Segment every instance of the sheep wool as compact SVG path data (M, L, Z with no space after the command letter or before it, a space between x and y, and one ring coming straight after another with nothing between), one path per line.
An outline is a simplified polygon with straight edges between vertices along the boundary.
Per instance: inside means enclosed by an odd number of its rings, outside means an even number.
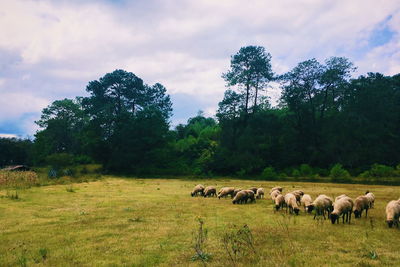
M388 225L389 228L392 228L393 224L394 226L399 227L400 208L400 199L398 200L393 200L388 203L386 207L386 221Z
M335 201L335 202L333 206L334 208L330 216L332 224L334 224L337 220L337 224L341 215L343 219L343 224L346 220L350 225L351 219L351 214L353 209L354 203L352 199L346 196L344 196Z
M195 186L192 191L191 194L192 197L196 196L200 194L201 195L203 195L205 187L203 185L199 184Z
M204 197L207 197L216 196L216 188L213 186L207 186L204 191Z
M297 216L299 212L299 208L297 204L296 196L292 193L289 193L284 196L286 197L284 197L287 208L289 208L289 212L292 213L294 212Z
M256 194L256 198L259 199L263 198L264 196L264 192L265 194L264 188L258 188Z
M361 216L364 209L366 212L366 218L367 216L368 210L370 206L370 202L367 196L360 196L356 198L354 202L354 207L353 211L355 216L355 218L361 218Z
M225 196L230 195L232 199L233 197L233 193L235 188L233 187L224 187L220 189L218 195L219 200L222 197L227 197Z

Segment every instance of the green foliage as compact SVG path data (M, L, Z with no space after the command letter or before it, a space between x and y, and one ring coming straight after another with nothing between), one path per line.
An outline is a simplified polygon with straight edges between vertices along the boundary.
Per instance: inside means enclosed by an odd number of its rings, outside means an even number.
M262 173L262 178L268 180L277 180L278 176L274 168L270 166L265 168L264 169Z
M313 169L307 164L301 164L299 169L300 171L300 173L303 177L310 176L313 174Z
M292 174L291 172L292 177L296 177L297 178L301 176L301 172L297 169L293 169Z
M349 181L351 177L350 176L349 172L343 168L341 164L337 163L331 168L330 173L331 180L336 182L339 181L344 182Z

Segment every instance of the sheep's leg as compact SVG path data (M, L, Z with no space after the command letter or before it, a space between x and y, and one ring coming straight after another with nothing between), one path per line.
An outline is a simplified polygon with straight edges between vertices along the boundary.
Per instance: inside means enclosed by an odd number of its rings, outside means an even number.
M366 208L366 218L368 213L368 208Z
M351 222L351 210L349 213L349 225Z

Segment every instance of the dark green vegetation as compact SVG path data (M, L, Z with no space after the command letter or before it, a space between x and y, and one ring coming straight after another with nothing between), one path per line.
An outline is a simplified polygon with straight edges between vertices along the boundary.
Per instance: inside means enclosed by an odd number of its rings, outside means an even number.
M329 176L335 181L349 182L352 176L358 176L370 182L379 182L380 177L395 177L390 181L395 182L400 174L400 84L400 75L386 76L379 73L372 73L351 79L355 67L347 58L333 57L321 63L314 59L301 62L290 71L281 75L273 73L270 54L262 47L247 46L232 56L230 67L222 76L228 86L215 118L205 118L201 112L186 123L170 128L172 104L162 84L148 85L132 73L121 70L116 70L95 81L89 82L86 89L90 96L56 101L43 110L41 118L37 123L42 129L35 136L35 141L0 139L0 165L23 163L34 165L50 165L57 170L76 164L101 163L105 171L141 175L212 175L261 176L268 179L278 179L288 177L309 177L317 179ZM273 82L283 90L278 107L271 107L265 92Z

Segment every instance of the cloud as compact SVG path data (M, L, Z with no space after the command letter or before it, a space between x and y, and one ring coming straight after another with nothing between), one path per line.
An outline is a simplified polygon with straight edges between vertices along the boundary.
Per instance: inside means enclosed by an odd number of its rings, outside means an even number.
M400 71L400 3L396 0L379 2L375 0L341 1L320 1L312 0L290 1L252 1L245 4L240 0L200 1L179 0L175 1L98 1L2 0L0 6L0 124L4 129L5 119L21 120L22 132L32 134L35 128L28 121L38 119L40 110L54 100L86 94L85 87L90 80L98 79L108 72L121 68L131 71L150 84L157 82L164 84L175 101L188 101L190 108L183 103L174 103L174 121L184 121L201 109L208 115L213 115L226 87L220 75L229 68L230 56L238 51L243 45L262 45L271 53L273 70L277 73L283 73L291 69L299 62L314 57L321 61L330 56L347 56L359 66L358 75L374 70L390 75ZM272 100L276 102L279 97L279 90L275 86L268 90ZM13 105L3 99L12 99Z

